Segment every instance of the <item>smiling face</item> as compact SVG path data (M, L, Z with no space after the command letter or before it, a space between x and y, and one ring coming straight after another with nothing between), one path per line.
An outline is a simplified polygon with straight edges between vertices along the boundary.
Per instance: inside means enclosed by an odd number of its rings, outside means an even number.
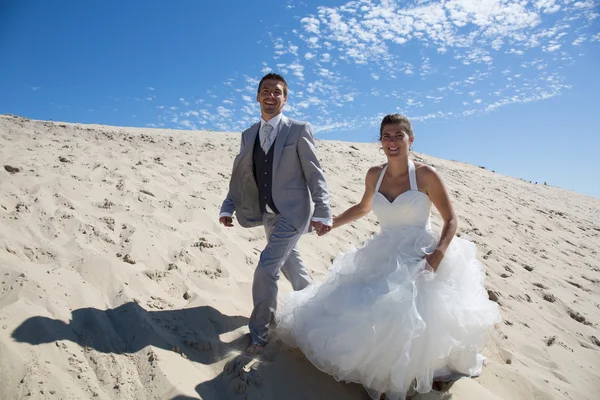
M390 158L402 156L407 156L410 148L415 138L409 134L409 131L404 124L400 123L386 124L382 127L381 136L381 143L386 156Z
M287 100L287 91L284 83L274 79L265 79L260 85L257 96L257 101L260 105L262 118L267 121L281 113L284 106Z

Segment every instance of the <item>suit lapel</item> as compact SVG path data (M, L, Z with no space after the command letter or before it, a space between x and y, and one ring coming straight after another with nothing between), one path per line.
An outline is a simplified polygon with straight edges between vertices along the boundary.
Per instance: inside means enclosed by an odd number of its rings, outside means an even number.
M287 117L283 116L280 122L281 128L277 134L275 143L273 165L273 173L277 168L278 164L280 160L281 154L291 127L291 122Z
M233 165L235 170L241 163L245 165L244 171L248 168L248 160L251 167L252 161L252 156L254 148L256 138L259 131L260 122L249 128L246 132L248 138L244 138L244 148L242 148L240 153L237 159L238 163Z
M245 147L243 151L248 151L252 152L253 151L257 135L258 135L260 127L260 122L259 122L254 125L251 128L248 135L249 137Z

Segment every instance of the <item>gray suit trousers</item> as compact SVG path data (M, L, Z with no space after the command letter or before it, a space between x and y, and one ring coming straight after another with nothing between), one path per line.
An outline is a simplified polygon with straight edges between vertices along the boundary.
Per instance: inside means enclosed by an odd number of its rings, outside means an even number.
M260 257L258 265L255 271L252 289L254 308L250 318L249 327L252 343L266 345L269 338L269 326L277 308L278 282L280 270L291 283L294 290L302 290L311 283L311 277L302 261L296 244L302 235L294 227L279 214L266 213L262 216L268 242Z

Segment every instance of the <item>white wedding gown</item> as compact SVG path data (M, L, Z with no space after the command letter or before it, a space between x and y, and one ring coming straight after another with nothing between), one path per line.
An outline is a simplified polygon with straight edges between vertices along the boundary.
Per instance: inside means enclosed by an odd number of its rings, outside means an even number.
M284 296L276 316L278 334L284 342L300 349L316 367L341 381L361 383L373 399L379 399L384 392L390 400L404 399L411 387L421 393L430 391L433 379L448 380L462 375L475 376L480 374L484 358L480 355L486 329L501 321L498 305L489 300L484 284L485 274L483 264L476 259L476 246L467 240L454 237L436 273L427 270L424 256L435 249L439 237L430 228L431 201L426 194L418 191L414 164L409 161L411 189L390 202L378 191L386 168L381 173L373 202L373 208L382 229L357 250L346 253L337 258L324 281Z

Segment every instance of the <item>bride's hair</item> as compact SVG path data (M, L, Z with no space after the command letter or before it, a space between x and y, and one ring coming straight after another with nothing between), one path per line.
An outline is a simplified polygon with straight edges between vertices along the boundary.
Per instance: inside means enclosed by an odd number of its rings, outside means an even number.
M380 130L380 135L379 140L381 141L383 130L386 125L397 124L402 124L406 129L408 134L411 138L415 136L413 132L412 127L410 120L406 116L399 114L389 114L384 117L381 123Z

